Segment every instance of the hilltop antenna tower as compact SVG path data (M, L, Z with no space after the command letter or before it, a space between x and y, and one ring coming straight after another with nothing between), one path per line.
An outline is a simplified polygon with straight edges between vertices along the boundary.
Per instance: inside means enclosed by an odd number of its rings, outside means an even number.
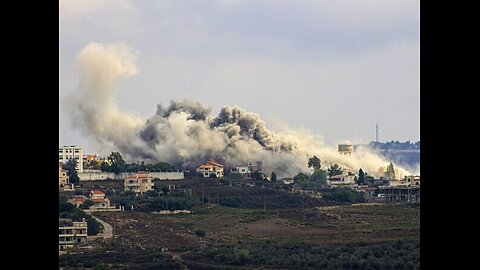
M378 143L379 142L378 135L378 123L376 123L376 142Z

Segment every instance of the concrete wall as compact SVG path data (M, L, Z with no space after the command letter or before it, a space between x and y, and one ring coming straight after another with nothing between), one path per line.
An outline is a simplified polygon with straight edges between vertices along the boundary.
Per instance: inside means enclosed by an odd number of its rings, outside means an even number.
M127 176L134 175L134 172L126 173L122 173L116 174L90 170L90 171L85 170L83 173L78 173L80 181L91 181L111 179L116 180L124 180ZM177 180L184 179L184 172L150 172L152 178L158 178L162 180Z

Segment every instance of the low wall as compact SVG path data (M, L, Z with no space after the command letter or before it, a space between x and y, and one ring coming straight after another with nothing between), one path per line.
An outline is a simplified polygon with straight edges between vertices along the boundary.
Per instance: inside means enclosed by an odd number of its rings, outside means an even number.
M111 173L96 171L85 171L82 173L78 173L80 181L92 181L112 179L113 180L124 180L128 176L137 174L133 172L123 173L114 174L116 173ZM149 172L153 178L158 178L161 180L177 180L184 179L184 172Z

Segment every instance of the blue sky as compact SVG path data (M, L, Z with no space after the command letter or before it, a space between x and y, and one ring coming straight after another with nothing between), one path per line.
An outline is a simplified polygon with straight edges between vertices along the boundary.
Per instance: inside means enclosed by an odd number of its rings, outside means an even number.
M355 143L368 142L375 139L375 122L380 124L380 140L420 140L419 37L419 1L350 0L346 1L288 1L208 0L190 1L60 0L60 27L59 31L60 65L60 94L61 101L76 90L79 79L75 64L77 53L90 42L122 42L128 45L136 55L139 74L120 81L116 96L120 110L147 116L154 114L157 104L167 105L172 100L196 100L212 108L215 115L223 105L238 105L259 114L269 127L280 121L293 128L303 128L322 136L327 144L334 144L348 140ZM74 144L83 146L89 154L98 151L70 123L69 115L61 108L66 105L60 102L59 145Z

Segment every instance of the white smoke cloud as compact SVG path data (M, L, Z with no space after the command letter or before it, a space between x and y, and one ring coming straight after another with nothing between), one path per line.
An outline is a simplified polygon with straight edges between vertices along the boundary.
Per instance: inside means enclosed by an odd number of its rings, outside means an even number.
M249 162L262 161L265 173L275 170L279 177L292 176L300 172L308 172L307 164L308 158L317 155L322 161L323 167L336 163L349 170L356 171L360 168L374 175L380 166L385 166L389 163L376 155L365 150L358 151L349 156L339 155L335 148L326 146L321 138L305 130L295 130L283 125L276 131L268 129L258 114L246 111L238 106L224 106L217 116L210 115L211 110L200 103L186 100L180 102L174 101L165 109L159 104L156 114L149 118L143 118L132 114L119 111L114 99L114 91L118 82L122 78L132 76L139 72L135 62L135 57L125 44L112 44L90 43L78 53L77 63L81 78L78 89L67 101L74 126L79 128L84 134L94 138L99 145L112 145L114 150L126 155L127 159L136 160L165 161L183 166L193 167L211 158L225 163L227 167L241 166ZM406 169L395 166L397 172L403 175L410 174Z

